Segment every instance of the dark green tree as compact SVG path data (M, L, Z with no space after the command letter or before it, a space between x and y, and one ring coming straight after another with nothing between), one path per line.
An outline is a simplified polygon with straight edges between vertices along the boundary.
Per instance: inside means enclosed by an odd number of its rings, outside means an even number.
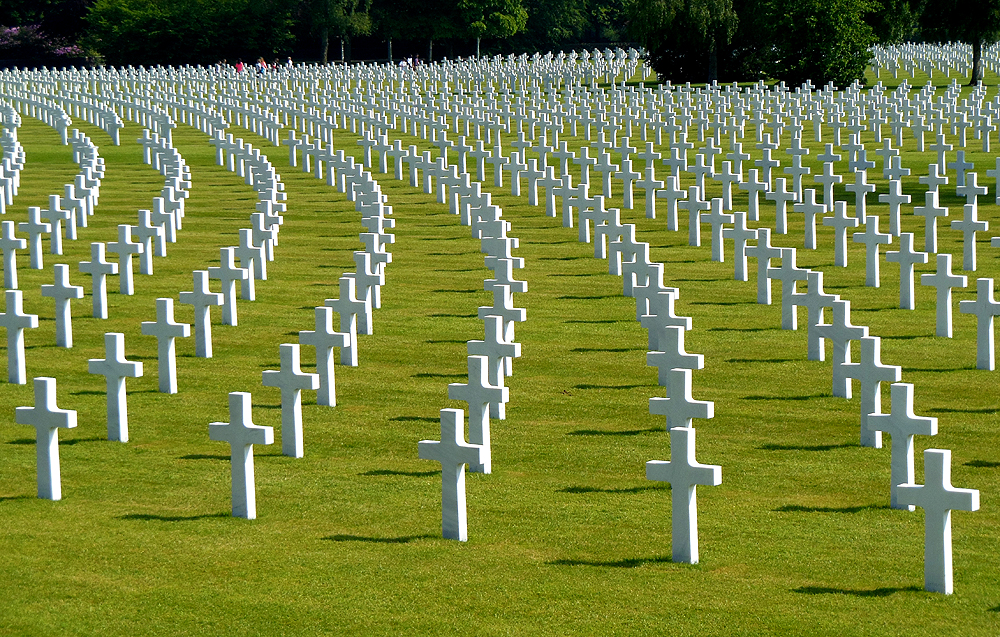
M870 48L876 41L874 29L864 20L874 6L867 0L771 0L770 23L772 27L772 57L769 64L769 74L794 86L811 79L817 86L832 82L838 86L845 86L856 80L863 80L865 71L871 60Z
M270 57L285 53L291 44L290 17L291 8L286 0L97 0L88 13L86 43L101 54L109 64L127 65L182 64L211 64L223 59Z
M458 6L461 13L461 18L469 33L476 41L476 57L481 55L480 45L483 37L501 39L509 38L525 29L528 15L520 0L458 0Z
M994 42L1000 38L1000 0L924 0L921 7L920 24L924 39L942 41L959 41L971 44L973 48L973 66L970 78L970 84L975 84L984 77L981 61L983 43Z
M371 0L307 0L307 8L304 13L308 18L312 34L319 38L321 63L326 64L328 59L330 36L339 38L341 45L341 60L350 59L349 53L345 56L345 42L349 52L351 37L371 34L371 20L368 12L371 6Z
M738 18L731 0L635 0L631 7L630 32L647 50L650 62L661 78L676 82L689 81L710 81L718 79L720 49L727 49L737 28Z

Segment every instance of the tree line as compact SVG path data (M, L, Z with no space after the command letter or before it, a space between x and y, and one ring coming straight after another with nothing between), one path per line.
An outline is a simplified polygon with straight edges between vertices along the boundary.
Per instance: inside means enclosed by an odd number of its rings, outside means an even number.
M844 85L863 77L872 44L907 41L962 41L974 45L974 80L981 76L981 45L1000 38L1000 0L3 0L0 4L0 27L18 27L5 37L0 30L0 58L39 57L84 53L110 65L201 64L293 57L313 61L365 59L394 60L417 55L429 60L446 57L635 45L645 47L649 61L661 79L679 82L782 80L795 85L807 79Z

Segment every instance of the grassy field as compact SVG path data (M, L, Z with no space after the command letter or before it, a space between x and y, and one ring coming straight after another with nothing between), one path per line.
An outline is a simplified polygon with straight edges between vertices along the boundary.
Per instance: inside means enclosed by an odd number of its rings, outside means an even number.
M138 325L154 317L155 298L191 288L191 271L217 264L219 246L234 245L256 199L241 179L214 165L214 152L201 132L179 125L173 139L194 174L183 231L150 277L136 275L136 296L109 295L110 320L89 319L90 297L74 303L74 349L55 348L53 309L38 287L52 280L52 263L71 263L73 283L90 286L75 264L89 256L89 241L113 241L117 223L132 223L163 185L158 173L141 163L140 127L129 123L117 148L98 129L76 122L99 146L108 168L93 224L36 272L19 258L26 310L41 315L41 327L27 334L28 375L57 377L60 406L78 410L79 428L60 432L64 500L36 500L33 431L13 423L13 407L32 404L31 386L0 385L0 576L0 632L7 634L590 634L809 635L994 634L1000 629L999 538L1000 453L996 372L975 370L975 320L957 312L958 300L974 297L974 277L1000 274L989 233L980 233L979 268L966 290L955 290L955 339L934 338L934 289L917 286L917 311L898 308L898 267L882 263L882 288L864 288L864 246L851 243L848 268L833 267L832 232L820 228L818 251L798 250L798 265L824 270L827 289L852 301L854 321L882 338L882 361L903 366L903 381L915 384L915 413L939 417L940 434L917 438L917 481L922 481L922 449L952 449L954 485L981 490L982 511L954 514L955 596L923 593L923 513L888 510L889 450L858 447L859 401L830 397L830 363L806 361L805 318L796 332L780 330L780 307L757 305L755 281L734 282L731 262L711 263L709 249L688 247L686 220L677 234L637 210L621 212L682 292L677 311L694 318L686 349L705 355L705 369L694 373L694 397L715 402L715 419L697 422L699 461L723 466L723 486L699 489L700 565L670 562L670 489L644 479L644 461L670 458L663 417L648 414L648 398L664 394L645 362L646 337L617 279L572 230L503 189L490 187L520 242L530 292L514 297L530 319L516 328L524 356L515 362L506 421L493 422L493 475L468 475L469 543L440 539L440 465L417 459L417 440L439 437L438 409L465 405L447 398L447 384L466 378L465 341L483 336L475 308L490 303L479 242L430 196L376 173L396 213L396 238L373 336L361 337L359 368L337 367L338 407L320 407L304 396L305 458L284 458L278 445L256 448L258 520L230 518L228 446L208 440L208 422L227 419L227 392L252 391L256 424L280 426L279 391L261 386L260 371L278 367L278 346L314 324L312 308L337 294L337 278L352 269L361 219L344 196L288 164L288 153L239 128L231 131L261 147L278 169L289 193L289 207L268 282L258 282L256 302L241 302L239 327L213 326L215 358L195 359L192 339L178 343L178 395L156 392L156 343ZM6 217L16 220L72 179L77 167L53 130L26 116L18 135L28 153L21 191ZM145 377L128 381L132 439L126 445L105 440L103 377L87 375L87 359L102 357L104 331L124 332L129 359L145 362ZM1000 231L1000 215L985 170L994 164L970 137L967 156L991 191L980 203L980 215ZM913 170L905 191L922 203L920 183L935 153L918 153L907 135L903 164ZM941 223L938 249L961 256L960 234ZM802 220L790 214L790 231L772 243L802 248ZM904 213L903 224L923 246L922 220ZM338 144L359 157L353 136L338 133ZM959 198L942 195L954 218L962 211ZM190 306L177 305L176 319L191 322ZM761 224L773 224L773 204L766 203ZM870 196L869 215L887 210ZM303 347L304 368L314 362L311 348Z

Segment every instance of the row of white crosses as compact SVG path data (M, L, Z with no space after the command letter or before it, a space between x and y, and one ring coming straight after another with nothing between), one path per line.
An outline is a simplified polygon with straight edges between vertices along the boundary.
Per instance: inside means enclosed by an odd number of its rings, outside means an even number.
M919 71L925 73L931 78L936 70L948 77L954 73L967 77L972 67L974 53L972 45L958 42L942 43L916 43L909 42L897 45L877 45L873 47L872 69L879 75L883 69L898 79L900 72L913 76ZM984 43L981 52L980 64L984 70L1000 71L1000 47L995 43Z
M783 296L790 297L790 292L794 292L794 288L787 285L785 285L783 289ZM415 181L416 171L417 170L413 170L411 173L413 176L414 181ZM294 136L290 136L290 138L289 139L290 143L295 141ZM794 270L794 262L792 262L790 270ZM413 157L412 161L417 162L415 161L420 161L415 157ZM425 176L425 184L429 183L429 178L428 180ZM317 166L317 170L318 174L320 172L320 168L318 167ZM449 419L453 419L453 415L449 415ZM583 226L587 224L584 222L580 225ZM789 307L793 310L794 309L794 305ZM397 159L397 166L399 161L401 157ZM688 388L688 395L689 397L689 392L690 390ZM792 255L791 259L794 260L794 258ZM572 209L571 208L570 211L570 215L572 211ZM397 175L400 171L397 170ZM293 154L294 152L294 145L293 148ZM794 286L794 283L792 283L792 286ZM689 371L688 369L688 373L690 373ZM794 279L791 280L794 281Z
M514 341L514 323L525 320L525 310L513 307L513 291L526 292L526 282L514 279L512 269L523 266L523 260L509 253L517 244L517 239L507 236L508 223L501 218L502 210L491 204L488 194L475 203L469 202L459 220L472 228L473 236L480 239L486 262L497 278L485 280L485 288L494 294L494 306L479 308L479 314L485 325L486 340L468 342L468 382L449 384L449 398L467 401L469 417L469 443L465 443L465 411L453 409L441 409L441 441L420 441L419 457L439 461L442 465L442 533L444 538L468 541L465 481L465 469L486 474L492 473L490 417L504 418L509 389L504 386L504 377L512 373L511 359L520 355L520 345ZM383 251L384 244L392 241L392 235L383 234L383 226L393 224L385 215L391 213L376 182L354 158L334 149L332 142L325 146L320 140L310 143L307 135L300 140L289 134L290 165L299 165L298 149L302 149L302 170L326 179L328 184L351 194L363 216L363 222L371 232L360 236L366 245L367 253L354 253L360 270L352 276L342 278L341 298L326 301L341 313L341 330L348 319L349 332L331 333L331 308L316 307L316 331L300 332L300 342L317 345L317 362L326 358L328 362L316 369L328 369L332 386L332 348L341 347L343 357L349 339L356 340L355 284L368 280L367 265L370 260L382 273L392 255ZM227 143L218 136L212 143L224 148ZM452 213L459 214L458 206L452 206ZM364 268L357 256L364 256ZM362 294L366 302L372 294ZM371 167L370 154L366 163Z
M935 550L934 545L939 544L943 547L944 542L928 542L928 558L927 563L929 564L928 571L927 585L929 589L936 590L941 590L945 592L950 592L950 584L945 581L950 579L950 563L947 569L943 567L947 560L941 559L937 559L933 556L945 553L944 547L939 550ZM893 464L895 468L902 465L909 464L908 471L903 471L903 475L906 479L905 484L912 484L912 439L913 433L906 429L906 424L909 424L910 419L900 418L904 421L904 425L898 428L894 429L890 426L885 427L897 435L894 436L894 444L898 439L898 445L900 449L900 453L894 453L894 459ZM791 299L794 292L794 281L800 278L805 279L805 275L800 277L794 264L794 250L787 255L781 254L784 263L789 264L779 269L773 269L778 276L782 276L784 268L788 267L790 278L783 278L784 283L783 288L783 296L787 299ZM872 364L881 367L881 363L877 361L877 340L865 341L867 346L866 351L870 350L874 352ZM794 310L795 306L786 301L783 305L787 307L789 311L783 312L784 319L783 322L787 324L790 318L794 321ZM909 395L912 402L912 386L901 384L893 390L900 395ZM686 392L679 382L675 392L671 387L671 395L685 395L690 401L690 385L687 386ZM908 410L901 406L893 411L906 411L912 418L912 407ZM849 340L840 347L835 347L842 352L848 352L846 346L849 342ZM897 468L893 480L894 486L900 476L900 470ZM904 450L908 447L910 450L909 459L910 463L905 462L906 455ZM690 370L670 370L673 372L687 372L689 379ZM585 227L589 219L580 222L581 228ZM849 322L849 318L845 318L846 327L852 327ZM696 541L694 542L695 552L694 559L697 559L696 550ZM819 289L821 295L821 278L819 278ZM939 564L942 568L934 568L933 564ZM716 479L714 476L715 472L713 470L712 475L709 479ZM678 515L675 522L681 520L682 516ZM681 535L675 530L675 537ZM569 210L570 216L572 213L572 206ZM602 225L610 225L607 221ZM573 225L571 221L566 225ZM892 422L891 413L889 421ZM719 199L720 208L722 202ZM849 305L846 305L846 309L849 309ZM922 429L917 433L923 433ZM691 454L693 460L693 448ZM675 545L675 553L678 552ZM864 209L861 205L857 207ZM767 283L769 288L769 277ZM929 538L933 534L929 533ZM863 365L858 364L859 368ZM588 228L587 234L590 234ZM767 273L771 275L772 271ZM829 327L834 327L834 325L830 325ZM677 374L679 378L682 375ZM718 475L721 476L721 470ZM806 274L803 270L802 274ZM929 431L926 433L934 433ZM950 488L950 484L946 486ZM893 487L894 492L896 487ZM892 380L899 380L897 378ZM589 210L583 210L589 212Z
M589 125L587 127L588 133L589 135L589 129L590 129ZM429 179L428 182L429 184ZM583 225L582 223L581 225ZM838 131L839 133L839 130ZM784 295L784 292L783 293Z

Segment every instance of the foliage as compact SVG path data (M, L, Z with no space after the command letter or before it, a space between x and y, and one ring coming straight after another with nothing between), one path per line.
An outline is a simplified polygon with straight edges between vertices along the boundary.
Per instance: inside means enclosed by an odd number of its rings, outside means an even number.
M328 46L330 36L343 39L371 33L372 26L370 17L368 12L371 5L371 0L306 0L304 13L308 21L312 35L320 37L321 62L326 63L328 56Z
M24 26L37 25L45 34L66 39L72 43L78 40L85 25L83 19L94 0L1 0L0 5L0 25Z
M839 86L845 86L856 80L863 80L865 71L871 59L870 47L876 42L874 30L864 20L866 13L873 7L868 0L771 0L771 20L773 36L774 57L770 62L771 75L792 85L797 85L811 79L817 86L832 82Z
M70 44L61 38L48 36L40 29L39 25L29 25L25 26L0 27L0 58L13 59L36 59L41 60L64 57L77 57L83 55L83 51L80 47Z
M867 15L865 21L872 27L879 42L897 44L912 38L917 30L919 14L919 0L872 0L873 8Z
M974 83L982 77L981 50L984 41L996 41L1000 36L1000 0L922 0L920 23L922 33L925 39L940 41L961 41L974 45L974 67L969 82Z
M658 72L661 78L673 81L703 81L718 78L718 48L729 45L739 22L731 0L637 0L632 4L631 33L647 48L653 68Z
M290 7L286 0L98 0L86 17L89 26L87 42L102 53L109 64L178 64L193 63L212 64L222 59L241 57L252 60L259 56L269 57L284 53L290 44Z

